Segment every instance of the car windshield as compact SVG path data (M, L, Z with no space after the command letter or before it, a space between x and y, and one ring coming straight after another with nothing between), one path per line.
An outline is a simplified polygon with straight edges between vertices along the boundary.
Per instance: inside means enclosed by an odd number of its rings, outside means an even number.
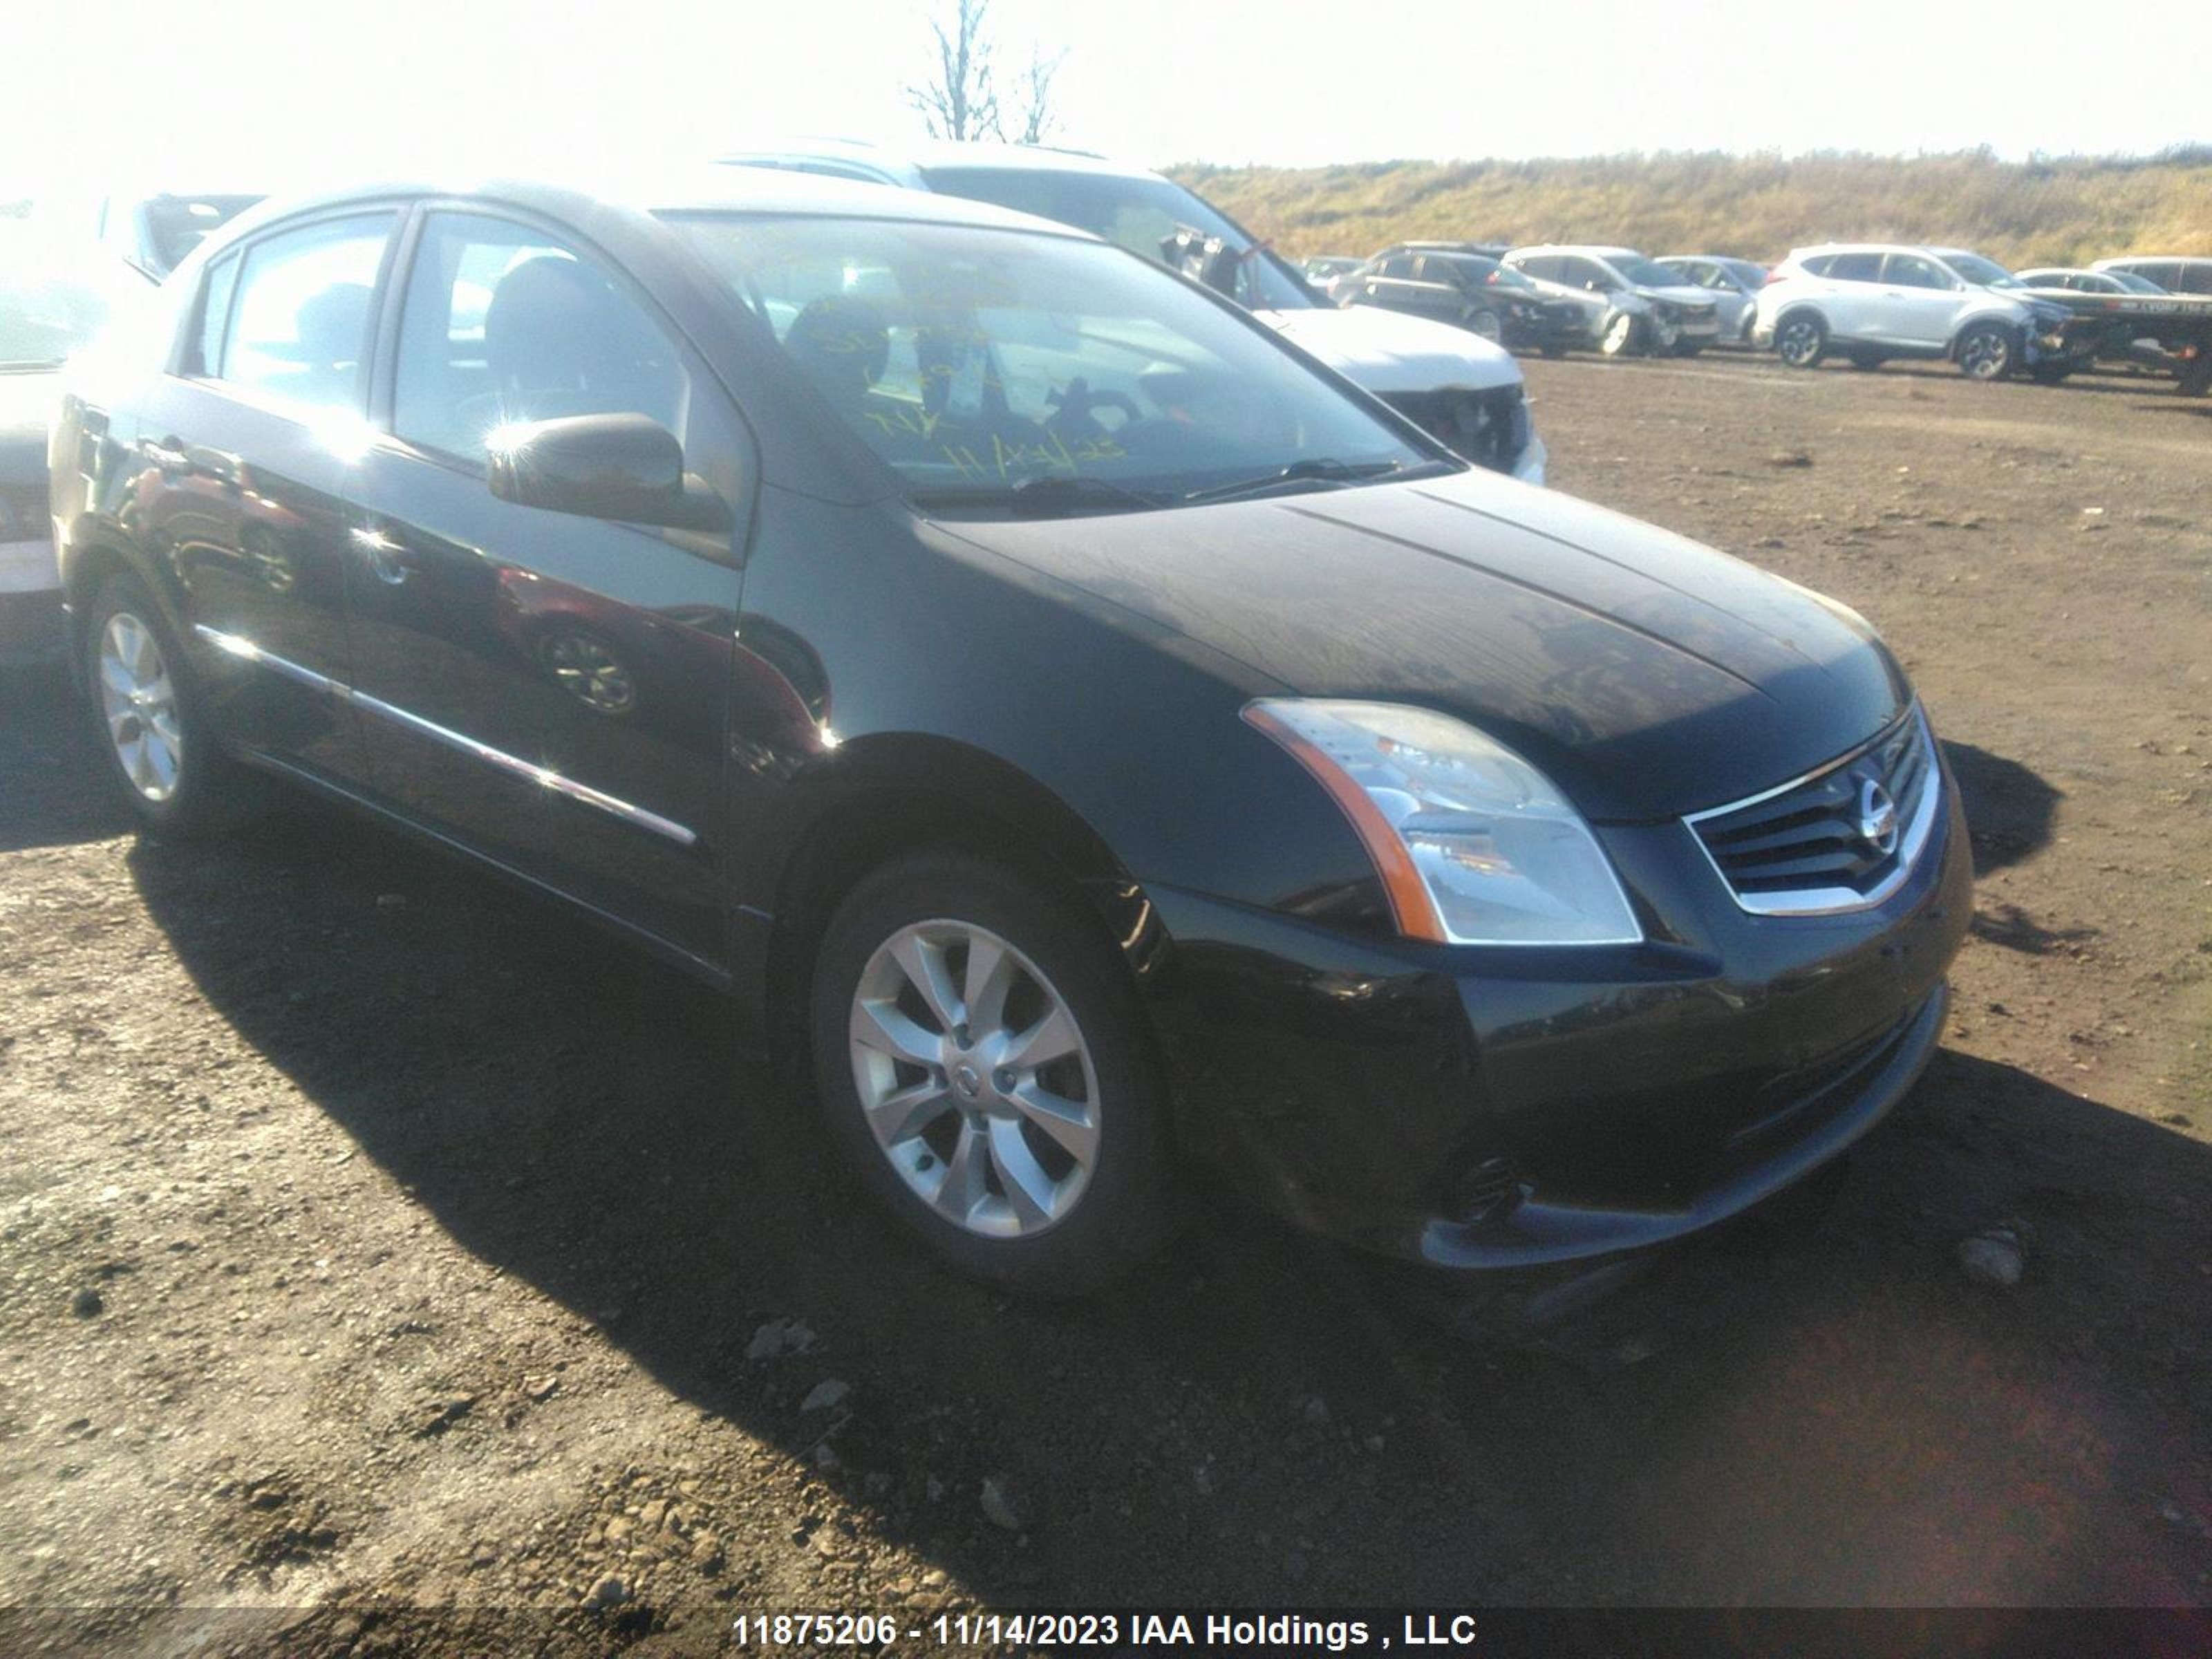
M1632 284L1653 287L1681 286L1686 284L1686 279L1680 274L1640 256L1612 258L1607 262L1622 276Z
M2158 284L2131 272L2115 270L2102 273L2120 287L2125 292L2145 295L2164 295L2167 291Z
M1716 261L1747 289L1754 291L1764 287L1767 278L1767 270L1751 260L1723 258Z
M969 227L877 220L670 214L725 284L766 325L803 375L848 427L906 483L910 499L933 508L1044 514L1133 510L1280 475L1285 487L1322 488L1441 464L1279 346L1266 331L1119 250L1073 238Z
M90 244L58 243L21 222L0 225L0 372L33 372L56 368L94 341L119 309L151 290L149 282L113 256Z
M1161 178L1048 169L952 166L927 167L923 176L933 191L1022 211L1085 230L1152 260L1168 263L1167 245L1187 229L1218 240L1236 260L1233 276L1222 289L1250 309L1313 309L1322 303L1287 266L1197 195Z
M1969 283L1996 289L2017 289L2025 285L2002 267L1980 256L1965 252L1943 254L1943 258L1955 274Z

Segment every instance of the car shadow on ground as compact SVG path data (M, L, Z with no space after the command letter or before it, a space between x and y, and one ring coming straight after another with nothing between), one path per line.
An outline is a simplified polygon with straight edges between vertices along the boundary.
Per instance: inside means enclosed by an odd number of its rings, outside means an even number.
M143 901L206 1000L465 1249L593 1322L665 1389L799 1460L833 1446L835 1482L884 1535L911 1544L988 1599L1062 1602L1990 1601L2203 1600L2203 1539L2143 1516L2158 1503L2212 1516L2203 1376L2212 1360L2212 1279L2202 1219L2212 1208L2212 1158L2203 1145L2004 1066L1945 1053L1913 1101L1855 1155L1824 1210L1674 1253L1638 1285L1525 1340L1491 1326L1471 1336L1402 1296L1402 1281L1211 1198L1173 1252L1121 1287L1079 1306L1027 1306L946 1276L854 1193L796 1105L733 1048L718 996L475 872L314 808L303 822L213 846L143 841L130 860ZM2010 1290L1968 1282L1954 1256L1963 1237L2003 1223L2029 1239L2026 1279ZM748 1359L758 1326L798 1318L820 1346L793 1359ZM996 1525L976 1501L986 1477L1010 1494L1022 1527ZM829 1376L854 1390L830 1420L799 1402Z
M127 833L132 821L100 774L90 716L59 668L36 667L0 671L0 853L78 843Z

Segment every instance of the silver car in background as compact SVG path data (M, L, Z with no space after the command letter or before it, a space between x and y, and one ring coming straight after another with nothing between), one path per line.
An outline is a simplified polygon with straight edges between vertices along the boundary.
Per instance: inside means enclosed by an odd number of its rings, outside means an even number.
M1758 295L1768 278L1767 268L1755 261L1730 256L1692 254L1661 256L1651 263L1678 276L1683 283L1711 293L1716 303L1721 343L1750 347L1756 316Z

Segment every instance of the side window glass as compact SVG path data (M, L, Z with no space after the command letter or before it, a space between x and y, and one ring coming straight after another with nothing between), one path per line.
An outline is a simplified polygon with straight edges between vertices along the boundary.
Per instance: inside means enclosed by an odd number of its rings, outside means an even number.
M1805 273L1818 277L1826 277L1834 262L1833 256L1823 255L1814 257L1802 261L1800 267Z
M1378 275L1387 279L1406 279L1413 276L1413 260L1408 256L1399 255L1384 260Z
M691 392L676 346L641 304L595 264L542 232L513 222L456 212L431 216L416 252L404 302L394 388L393 429L411 444L465 460L482 463L490 434L509 423L590 414L639 413L683 435Z
M222 259L210 270L203 289L198 331L189 372L198 376L211 376L221 362L223 339L235 293L241 260L234 255Z
M1832 279L1850 282L1871 283L1880 280L1882 255L1874 252L1858 252L1834 255L1826 275Z
M394 216L380 213L324 221L258 240L244 249L215 378L282 399L307 410L359 408L376 282Z
M1950 286L1948 279L1929 260L1916 255L1893 254L1888 256L1887 281L1894 285L1925 289L1944 289Z

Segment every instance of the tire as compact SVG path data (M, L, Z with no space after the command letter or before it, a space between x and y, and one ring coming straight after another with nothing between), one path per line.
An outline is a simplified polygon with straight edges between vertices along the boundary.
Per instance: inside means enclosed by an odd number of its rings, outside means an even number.
M817 958L810 1004L817 1102L827 1130L860 1181L942 1259L965 1274L1047 1298L1085 1295L1127 1272L1159 1248L1174 1212L1166 1097L1144 1010L1110 943L1077 902L1014 870L959 851L933 851L894 860L860 880L831 919ZM1002 964L970 1000L967 978L981 947ZM1057 1054L1042 1063L1024 1065L1020 1050L1043 1031Z
M2019 353L2012 330L2000 324L1985 322L1971 325L1959 337L1953 354L1961 372L1970 378L1984 381L1994 381L2003 379L2017 366Z
M1808 369L1816 368L1825 356L1828 347L1828 331L1823 319L1816 313L1802 311L1785 315L1777 325L1774 343L1776 353L1789 368Z
M1864 372L1873 372L1881 369L1887 359L1876 352L1853 351L1848 355L1848 361L1854 368Z
M1617 357L1640 353L1644 348L1644 329L1638 319L1629 313L1616 313L1607 322L1599 341L1598 350L1607 357Z
M149 589L137 575L125 571L109 577L96 594L78 642L77 666L97 744L113 785L143 827L162 833L188 835L233 829L260 805L259 782L222 750L191 665Z
M1503 344L1503 326L1496 313L1486 309L1476 308L1470 311L1463 320L1463 325L1478 336L1493 343Z

